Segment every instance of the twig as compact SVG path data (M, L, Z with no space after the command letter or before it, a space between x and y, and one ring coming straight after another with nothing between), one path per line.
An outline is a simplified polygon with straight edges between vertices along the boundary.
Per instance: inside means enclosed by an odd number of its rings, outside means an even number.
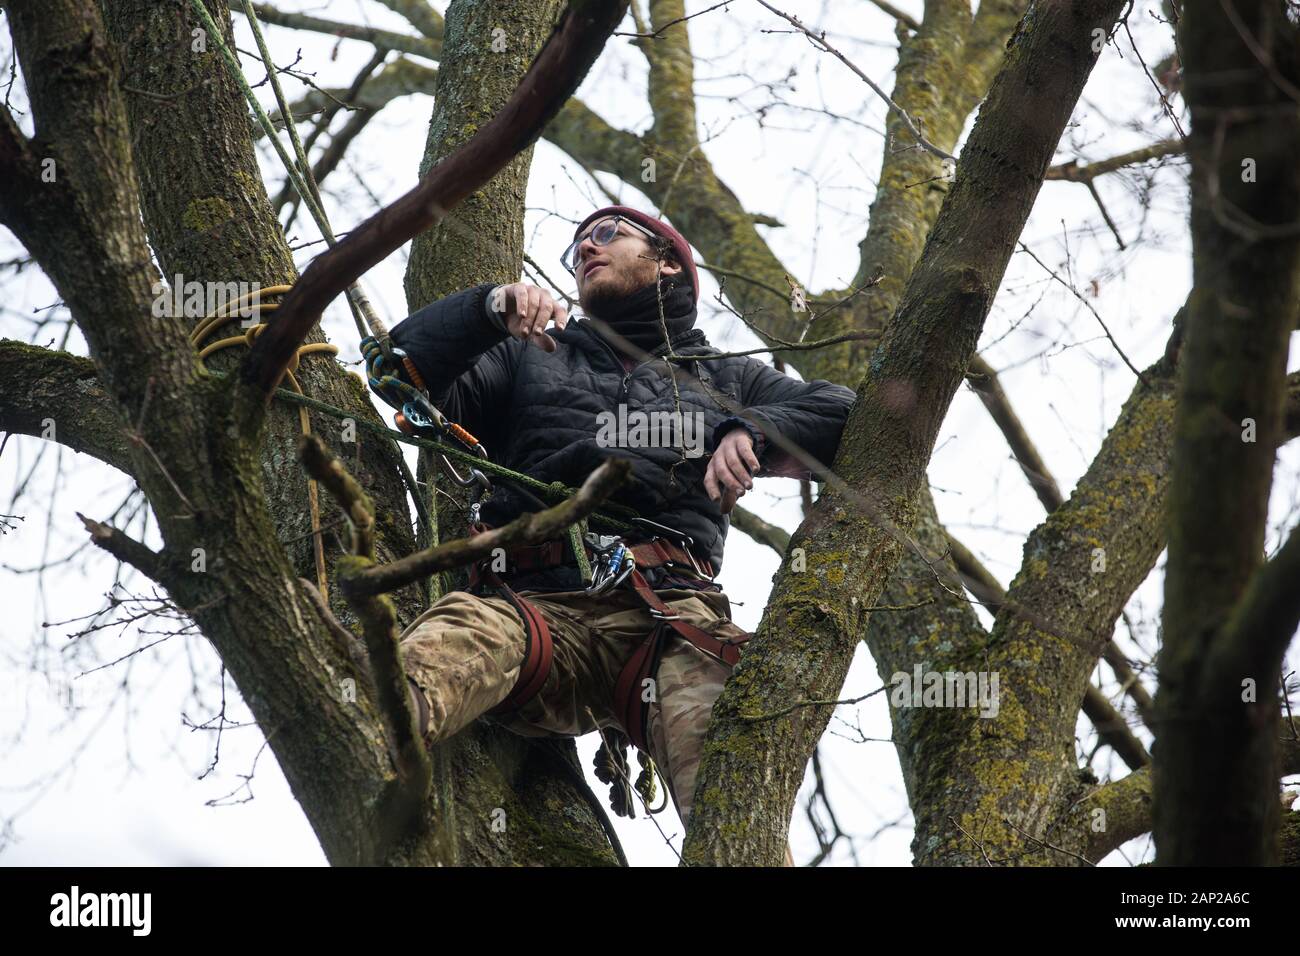
M797 701L779 710L773 712L756 714L738 714L739 718L745 721L753 722L771 720L783 716L803 707L826 706L836 706L859 703L889 689L889 685L885 685L871 692L852 699L812 700Z
M1043 847L1072 857L1080 861L1089 866L1095 866L1096 864L1076 852L1070 851L1035 837L1027 831L1017 825L1008 817L1003 816L1004 821L1010 826L1021 833L1031 841Z
M833 55L846 65L868 85L902 120L922 148L926 151L942 159L955 161L956 157L935 145L926 139L910 115L861 70L839 51L826 42L824 29L820 34L815 33L803 24L797 17L780 11L763 0L756 0L760 5L789 22L808 37L811 42Z
M710 12L720 7L727 6L736 0L721 0L723 1L694 14L685 15L671 20L652 32L622 32L616 31L611 35L645 39L659 39L661 34L670 27Z
M1018 244L1021 250L1025 252L1056 281L1070 291L1095 317L1117 353L1144 386L1151 387L1149 383L1143 374L1131 361L1115 339L1096 309L1084 298L1082 294L1069 283L1062 279L1058 273L1042 262L1024 242L1018 240Z

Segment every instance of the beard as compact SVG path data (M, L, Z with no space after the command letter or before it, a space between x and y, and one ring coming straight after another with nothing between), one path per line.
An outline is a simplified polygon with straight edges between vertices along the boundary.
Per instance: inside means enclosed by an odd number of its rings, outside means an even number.
M586 286L579 297L579 303L586 314L600 317L602 312L607 313L623 299L654 282L656 271L655 263L637 259L635 264L637 268L625 269L617 273L613 265L604 266L604 273L597 284Z

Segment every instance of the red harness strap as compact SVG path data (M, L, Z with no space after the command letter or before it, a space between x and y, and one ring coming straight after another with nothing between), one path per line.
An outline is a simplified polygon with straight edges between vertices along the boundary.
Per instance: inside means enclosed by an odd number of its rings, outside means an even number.
M483 580L514 606L524 623L526 643L524 659L517 680L506 698L486 713L492 715L501 715L517 711L530 701L540 692L550 674L554 653L553 639L546 621L538 609L508 586L486 563L482 565L471 565L469 574L471 586ZM486 524L471 524L468 529L471 537L490 529Z
M645 681L655 677L670 629L700 650L731 667L735 666L741 655L741 645L751 638L751 633L736 639L720 640L697 626L683 620L656 594L638 568L629 578L636 593L644 600L656 622L654 628L620 672L615 689L615 713L626 734L639 749L648 752L647 732L649 703L643 692Z
M507 697L487 713L494 715L510 713L522 707L540 692L550 674L553 658L553 639L544 618L538 609L511 589L494 572L488 572L487 580L495 585L500 593L515 606L525 625L526 639L525 656L516 682Z

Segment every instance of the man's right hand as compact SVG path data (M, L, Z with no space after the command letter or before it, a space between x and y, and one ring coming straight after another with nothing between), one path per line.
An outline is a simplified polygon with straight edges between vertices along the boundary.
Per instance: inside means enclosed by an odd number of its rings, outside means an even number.
M556 351L556 342L544 331L552 321L557 329L564 329L568 320L568 310L547 291L529 283L519 282L498 287L492 292L495 297L490 304L495 311L504 315L507 328L510 335L550 352Z

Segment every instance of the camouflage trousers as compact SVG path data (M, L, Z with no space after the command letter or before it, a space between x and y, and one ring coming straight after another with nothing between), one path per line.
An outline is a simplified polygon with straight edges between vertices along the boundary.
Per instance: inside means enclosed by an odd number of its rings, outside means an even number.
M523 736L581 736L599 728L618 727L614 712L615 683L622 668L655 625L644 602L632 590L619 589L597 597L581 591L522 594L545 618L554 642L553 668L540 692L517 711L491 719ZM504 699L515 685L524 659L526 631L517 611L505 598L453 590L413 622L401 638L401 654L409 677L421 689L429 707L429 726L425 741L430 744L455 734ZM703 741L713 706L729 675L731 668L669 631L648 710L648 743L684 826L689 817ZM656 592L681 618L724 640L745 633L730 620L730 603L723 593L669 588Z

